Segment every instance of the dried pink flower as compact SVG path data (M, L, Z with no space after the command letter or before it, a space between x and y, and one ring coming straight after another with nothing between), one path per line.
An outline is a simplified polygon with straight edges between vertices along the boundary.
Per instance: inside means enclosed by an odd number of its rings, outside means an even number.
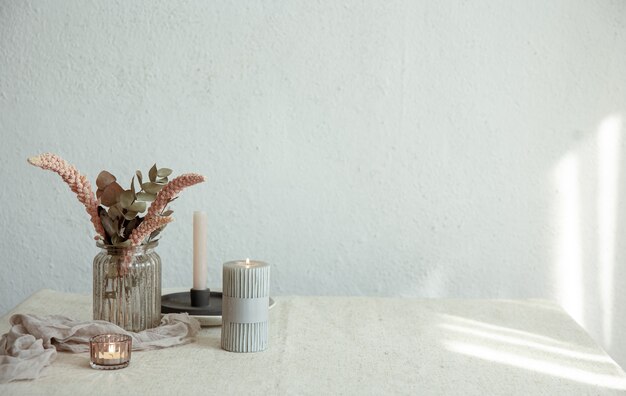
M38 156L28 158L28 163L46 170L50 170L58 174L77 196L78 200L85 206L87 212L90 216L92 222L97 234L104 239L105 233L98 212L99 203L91 188L91 185L87 178L83 175L72 165L57 155L50 153L45 153Z
M150 206L145 217L145 219L161 214L169 202L172 200L184 189L191 186L205 181L205 177L199 174L192 173L188 173L179 176L170 181L157 195L154 201Z
M199 174L191 173L187 173L179 176L170 181L157 195L154 201L150 206L142 223L137 228L133 230L129 238L133 247L141 244L145 238L149 236L152 232L172 221L171 216L162 216L161 214L169 202L175 198L182 190L188 187L205 181L205 177Z
M137 246L141 244L145 238L149 236L153 232L158 229L173 221L173 218L170 216L152 216L150 217L146 216L141 224L135 229L134 229L129 238L132 246Z

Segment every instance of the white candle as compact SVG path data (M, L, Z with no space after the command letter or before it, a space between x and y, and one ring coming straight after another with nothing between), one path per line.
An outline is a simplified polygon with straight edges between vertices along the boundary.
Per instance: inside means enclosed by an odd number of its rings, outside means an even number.
M197 290L203 290L207 288L207 230L208 226L207 215L205 212L195 211L193 217L193 288Z
M116 350L116 348L114 344L110 344L108 348L108 351L103 351L99 352L99 356L97 356L101 359L111 360L112 359L120 359L121 357L121 352Z
M109 344L107 350L99 352L98 354L98 358L102 360L105 363L112 364L119 363L121 359L121 352L117 349L115 344Z
M246 259L246 260L226 262L223 266L222 324L221 345L223 349L235 352L255 352L265 350L268 345L269 314L268 316L269 302L270 268L268 263Z

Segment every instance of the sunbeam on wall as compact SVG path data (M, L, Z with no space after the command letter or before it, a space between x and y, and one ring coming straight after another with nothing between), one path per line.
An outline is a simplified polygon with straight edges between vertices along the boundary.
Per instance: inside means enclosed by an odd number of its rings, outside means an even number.
M622 119L621 115L611 114L601 120L594 134L580 141L561 158L554 170L554 182L557 192L554 203L557 229L555 271L555 297L562 307L606 349L610 351L615 341L615 278L617 261L619 191L622 136Z
M619 151L621 136L621 117L613 115L606 118L601 124L598 130L598 195L597 200L598 222L598 256L600 273L598 287L600 294L602 318L603 343L606 348L610 347L612 342L614 288L613 279L615 267L615 253L616 225L618 194L619 164Z
M566 311L580 324L584 327L583 304L582 263L580 218L580 196L578 160L576 154L570 152L557 165L555 175L559 201L557 205L560 235L558 243L556 270L555 278L557 283L556 288L556 299Z

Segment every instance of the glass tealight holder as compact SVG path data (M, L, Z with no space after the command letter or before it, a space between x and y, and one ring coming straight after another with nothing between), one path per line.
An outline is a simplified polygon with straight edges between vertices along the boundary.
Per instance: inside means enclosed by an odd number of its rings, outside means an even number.
M132 339L130 336L121 334L102 334L90 338L90 366L95 369L106 370L112 370L124 368L128 366L130 361L132 345Z

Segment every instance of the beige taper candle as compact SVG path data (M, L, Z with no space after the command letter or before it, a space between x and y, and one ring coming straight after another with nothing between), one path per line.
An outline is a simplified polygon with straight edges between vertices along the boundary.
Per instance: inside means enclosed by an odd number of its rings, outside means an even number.
M199 290L203 290L207 288L207 236L208 226L207 213L196 210L193 214L193 289Z

